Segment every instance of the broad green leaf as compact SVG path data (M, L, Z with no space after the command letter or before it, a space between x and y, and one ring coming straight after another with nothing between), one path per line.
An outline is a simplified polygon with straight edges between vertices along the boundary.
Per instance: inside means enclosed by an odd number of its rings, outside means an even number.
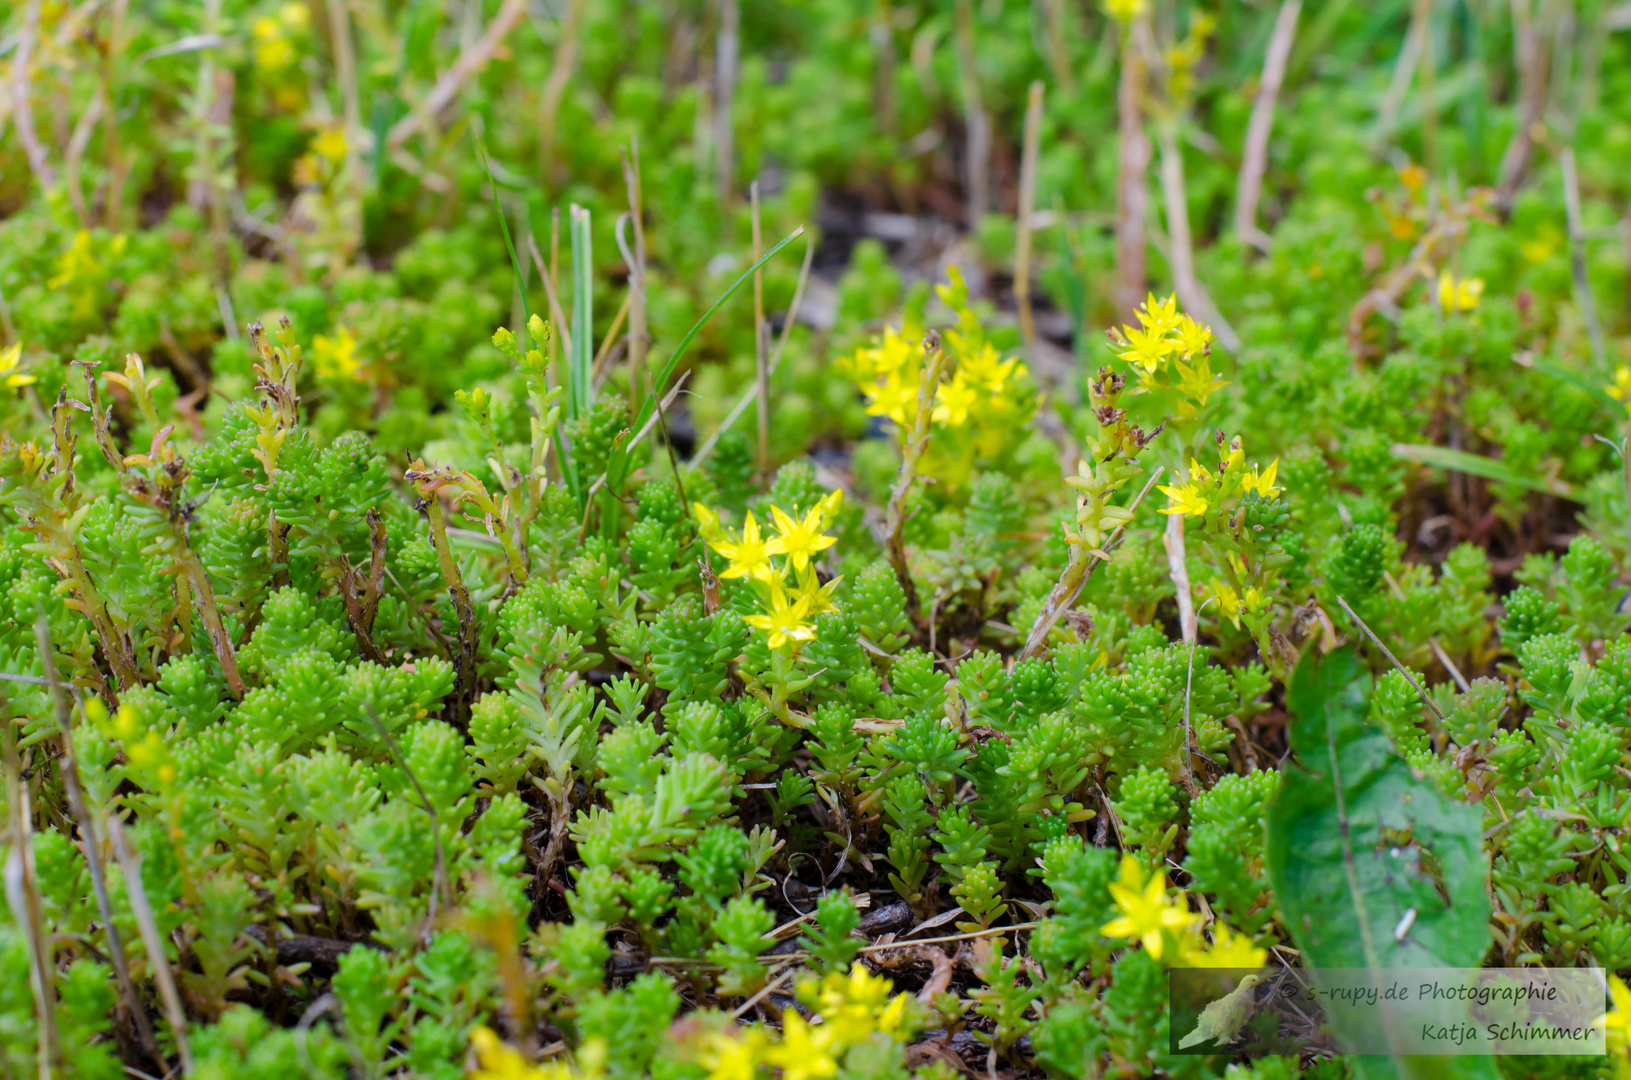
M1288 685L1287 704L1294 717L1289 737L1297 759L1283 767L1278 792L1267 814L1267 870L1284 921L1309 968L1477 968L1489 946L1488 859L1482 845L1480 812L1445 795L1428 780L1417 778L1384 733L1365 721L1371 678L1355 654L1346 647L1322 658L1306 655ZM1495 1077L1493 1062L1486 1058L1401 1059L1397 1071L1387 1058L1355 1058L1366 1078L1398 1076Z

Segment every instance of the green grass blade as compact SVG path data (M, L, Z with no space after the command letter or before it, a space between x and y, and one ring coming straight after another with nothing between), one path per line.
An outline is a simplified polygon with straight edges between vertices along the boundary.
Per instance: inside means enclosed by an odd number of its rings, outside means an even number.
M478 134L476 141L477 148L489 181L492 197L511 264L514 283L521 300L525 320L522 326L514 329L517 347L524 356L527 350L530 322L532 313L523 280L522 268L508 228L507 218L498 195L496 181L483 143Z
M1430 467L1459 472L1538 492L1553 494L1566 498L1574 498L1572 486L1565 481L1518 474L1500 461L1477 454L1433 445L1411 444L1395 444L1391 449L1394 457Z
M518 349L524 354L528 350L532 312L523 280L521 265L515 249L503 207L499 199L496 180L483 143L478 134L476 145L490 184L490 189L511 264L514 284L519 294L525 319L523 325L514 331ZM575 466L558 429L555 435L557 456L563 479L576 500L581 504L582 498ZM536 343L540 350L545 348L546 342L540 341Z
M1535 370L1542 372L1580 389L1611 409L1617 411L1626 406L1609 394L1603 386L1590 380L1579 372L1572 371L1550 361L1537 359L1528 364Z
M592 314L593 264L590 211L573 203L570 210L570 233L574 280L572 342L568 374L568 415L574 418L587 416L591 407L594 336Z
M757 271L804 232L802 224L770 249L732 284L691 328L659 371L652 385L653 395L645 400L631 427L632 431L640 431L651 417L658 399L681 359L696 336L723 304L754 276ZM621 445L614 448L608 470L608 480L619 486L625 474L630 447Z

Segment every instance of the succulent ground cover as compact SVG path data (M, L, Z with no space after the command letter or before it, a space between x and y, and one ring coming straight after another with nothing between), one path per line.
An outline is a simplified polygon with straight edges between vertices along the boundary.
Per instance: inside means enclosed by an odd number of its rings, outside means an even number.
M1614 1076L1631 1070L1631 849L1631 610L1631 323L1626 320L1631 77L1624 5L1550 0L1189 4L1170 0L712 3L19 1L0 24L0 843L0 1076L667 1078ZM1172 1053L1170 968L1598 966L1612 974L1607 1057L1408 1060Z

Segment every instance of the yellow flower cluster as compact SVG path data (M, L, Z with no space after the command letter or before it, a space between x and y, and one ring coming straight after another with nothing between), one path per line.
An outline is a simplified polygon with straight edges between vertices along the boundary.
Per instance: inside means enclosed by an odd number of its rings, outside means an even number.
M1437 284L1439 306L1447 313L1465 313L1475 310L1479 305L1485 286L1483 279L1476 277L1457 277L1446 271L1440 274Z
M1169 499L1169 506L1160 512L1167 515L1180 514L1202 518L1222 508L1228 500L1255 491L1263 498L1271 500L1277 498L1282 489L1275 486L1278 458L1260 474L1256 465L1246 471L1241 441L1238 436L1230 443L1228 456L1220 461L1216 475L1191 458L1187 480L1173 485L1164 485L1159 488Z
M1176 391L1180 398L1177 410L1180 419L1190 420L1199 416L1213 393L1228 384L1210 368L1210 353L1214 335L1210 328L1178 310L1175 295L1159 301L1151 293L1137 312L1139 327L1125 325L1110 332L1110 340L1118 358L1129 364L1138 373L1142 391L1169 388Z
M798 997L820 1017L817 1023L808 1022L793 1008L783 1011L781 1036L766 1028L730 1029L709 1034L703 1063L709 1070L709 1080L754 1080L761 1064L780 1068L781 1080L819 1080L836 1075L847 1051L879 1032L898 1042L908 1041L914 1030L907 994L890 995L891 981L871 974L858 962L847 976L833 971L820 980L807 980L798 989Z
M1040 401L1025 364L1015 357L1006 358L989 342L979 318L970 305L966 283L956 267L950 267L947 284L936 287L937 296L956 317L955 325L945 328L940 351L934 359L942 370L933 397L931 420L936 429L920 471L935 478L945 491L954 490L966 483L982 460L989 461L1018 446L1028 435L1027 425ZM866 412L893 421L904 441L918 420L919 400L927 357L921 328L909 323L904 331L889 328L867 345L837 361L838 371L853 382L866 398Z
M1213 596L1217 599L1221 611L1238 630L1242 613L1249 616L1255 615L1266 609L1270 598L1260 589L1251 585L1238 592L1231 584L1215 577L1212 582Z
M362 363L357 354L357 341L349 329L340 327L332 337L320 334L313 337L311 353L314 367L319 377L341 380L358 380Z
M1171 944L1177 966L1243 969L1259 968L1266 962L1267 952L1219 921L1213 924L1213 941L1209 946L1201 933L1201 918L1190 911L1181 890L1177 901L1168 893L1164 873L1146 874L1142 862L1129 854L1123 858L1118 879L1108 888L1120 914L1100 930L1107 936L1140 942L1153 959L1161 959Z
M1605 388L1607 393L1615 399L1627 405L1628 410L1631 410L1631 367L1624 365L1619 365L1616 370L1614 383L1608 384ZM3 358L0 358L0 372L8 370L3 363Z
M780 1069L781 1080L820 1080L837 1075L847 1051L879 1034L901 1044L910 1040L920 1027L907 994L891 995L892 983L856 962L849 975L833 971L821 979L807 978L797 987L797 998L817 1015L809 1022L794 1008L783 1011L781 1032L761 1026L742 1028L730 1025L700 1034L699 1060L710 1080L755 1080L764 1065ZM469 1037L478 1063L470 1080L593 1080L604 1075L608 1049L602 1040L590 1039L576 1051L576 1068L556 1060L533 1066L489 1028L477 1027Z
M752 512L747 512L740 535L724 526L715 512L700 503L692 505L702 536L712 550L730 561L718 576L723 579L742 579L760 595L762 613L746 617L746 623L767 633L771 648L779 648L789 641L805 641L815 636L813 617L833 608L832 595L839 581L837 577L823 584L815 571L815 558L836 541L824 532L843 506L843 490L832 491L799 519L772 505L770 510L775 536L765 536Z
M300 44L308 29L310 14L307 4L291 0L281 6L276 17L262 16L254 19L251 25L254 64L263 82L270 86L277 105L287 110L296 110L304 105L305 97L299 68Z
M92 699L85 704L85 715L98 729L122 742L126 757L139 780L156 781L159 786L169 786L177 778L177 770L167 744L157 731L144 725L138 712L129 703L121 704L111 718L100 701Z
M68 247L57 257L57 273L46 282L50 290L67 290L72 294L74 315L81 320L94 317L105 284L113 273L109 263L123 255L127 245L127 236L119 234L100 242L89 230L79 229Z
M924 358L922 346L889 326L882 337L839 361L840 370L857 383L867 398L867 414L886 417L905 430L915 422L919 405L918 396ZM992 345L985 343L956 358L956 370L950 380L941 383L931 416L935 423L957 429L1004 411L1004 393L1016 376L1027 374L1026 366L1016 358L1003 359Z

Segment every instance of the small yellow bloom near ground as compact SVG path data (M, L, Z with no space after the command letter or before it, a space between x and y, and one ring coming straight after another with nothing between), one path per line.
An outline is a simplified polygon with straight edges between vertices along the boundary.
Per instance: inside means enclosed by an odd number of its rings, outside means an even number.
M1200 416L1213 393L1228 384L1211 370L1210 354L1214 336L1210 328L1178 310L1175 295L1159 301L1151 293L1137 312L1138 327L1126 325L1109 332L1110 343L1118 358L1129 365L1138 375L1141 392L1165 389L1175 390L1178 396L1177 410L1180 419L1191 420Z
M1163 956L1166 936L1175 936L1191 926L1195 918L1187 909L1174 903L1167 893L1164 873L1155 873L1146 880L1143 866L1137 858L1130 855L1124 857L1117 882L1110 884L1109 890L1121 914L1103 927L1100 931L1108 936L1139 941L1154 959Z
M601 1071L597 1064L605 1058L605 1049L598 1039L590 1039L578 1052L584 1067L581 1072L558 1060L551 1060L538 1065L528 1064L520 1053L504 1043L495 1032L484 1026L479 1026L471 1032L470 1041L478 1061L478 1067L470 1073L471 1080L577 1080L597 1075Z
M1261 967L1267 962L1267 950L1253 944L1250 938L1236 933L1220 921L1213 924L1213 942L1208 948L1198 931L1182 939L1177 966L1225 969L1253 969Z
M1255 587L1248 587L1242 592L1238 592L1228 583L1215 577L1212 583L1213 595L1217 598L1221 612L1239 629L1241 614L1254 614L1264 607L1266 599L1261 590Z
M1631 367L1622 364L1616 368L1615 381L1605 387L1606 391L1610 396L1623 403L1631 410ZM0 359L0 373L5 370L2 357Z
M75 318L88 319L95 315L105 287L114 270L109 264L122 256L127 246L127 237L120 233L100 242L89 230L79 229L68 247L57 257L57 273L46 282L50 290L63 290L71 293Z
M312 142L312 149L330 162L336 164L343 160L347 151L347 140L343 129L336 126L324 129Z
M312 344L312 357L315 370L320 377L335 379L356 379L362 363L357 354L357 343L351 331L341 326L333 337L320 334L314 336Z
M1144 12L1147 7L1147 0L1104 0L1103 8L1106 13L1119 22L1125 24Z
M1621 1080L1631 1076L1631 990L1616 974L1609 976L1609 989L1613 1010L1606 1013L1596 1021L1605 1029L1607 1053L1615 1060L1615 1076Z
M775 649L790 641L801 641L813 638L815 631L814 625L808 621L810 613L808 599L802 596L790 595L779 577L773 577L767 580L769 594L765 611L761 614L746 616L744 620L749 625L766 633L770 647Z
M4 378L5 386L12 388L19 388L36 382L36 377L20 370L21 342L16 342L0 353L0 377Z
M1438 297L1440 306L1445 312L1454 313L1470 312L1478 307L1485 287L1483 279L1476 277L1458 278L1446 271L1441 273L1438 280Z
M848 974L832 971L821 979L805 978L796 989L798 999L816 1014L809 1021L791 1007L783 1012L780 1033L769 1027L730 1028L709 1035L701 1062L708 1071L708 1080L753 1080L762 1065L780 1069L782 1080L823 1080L838 1074L850 1049L881 1034L896 1042L908 1042L922 1026L908 994L891 994L893 983L856 963Z

